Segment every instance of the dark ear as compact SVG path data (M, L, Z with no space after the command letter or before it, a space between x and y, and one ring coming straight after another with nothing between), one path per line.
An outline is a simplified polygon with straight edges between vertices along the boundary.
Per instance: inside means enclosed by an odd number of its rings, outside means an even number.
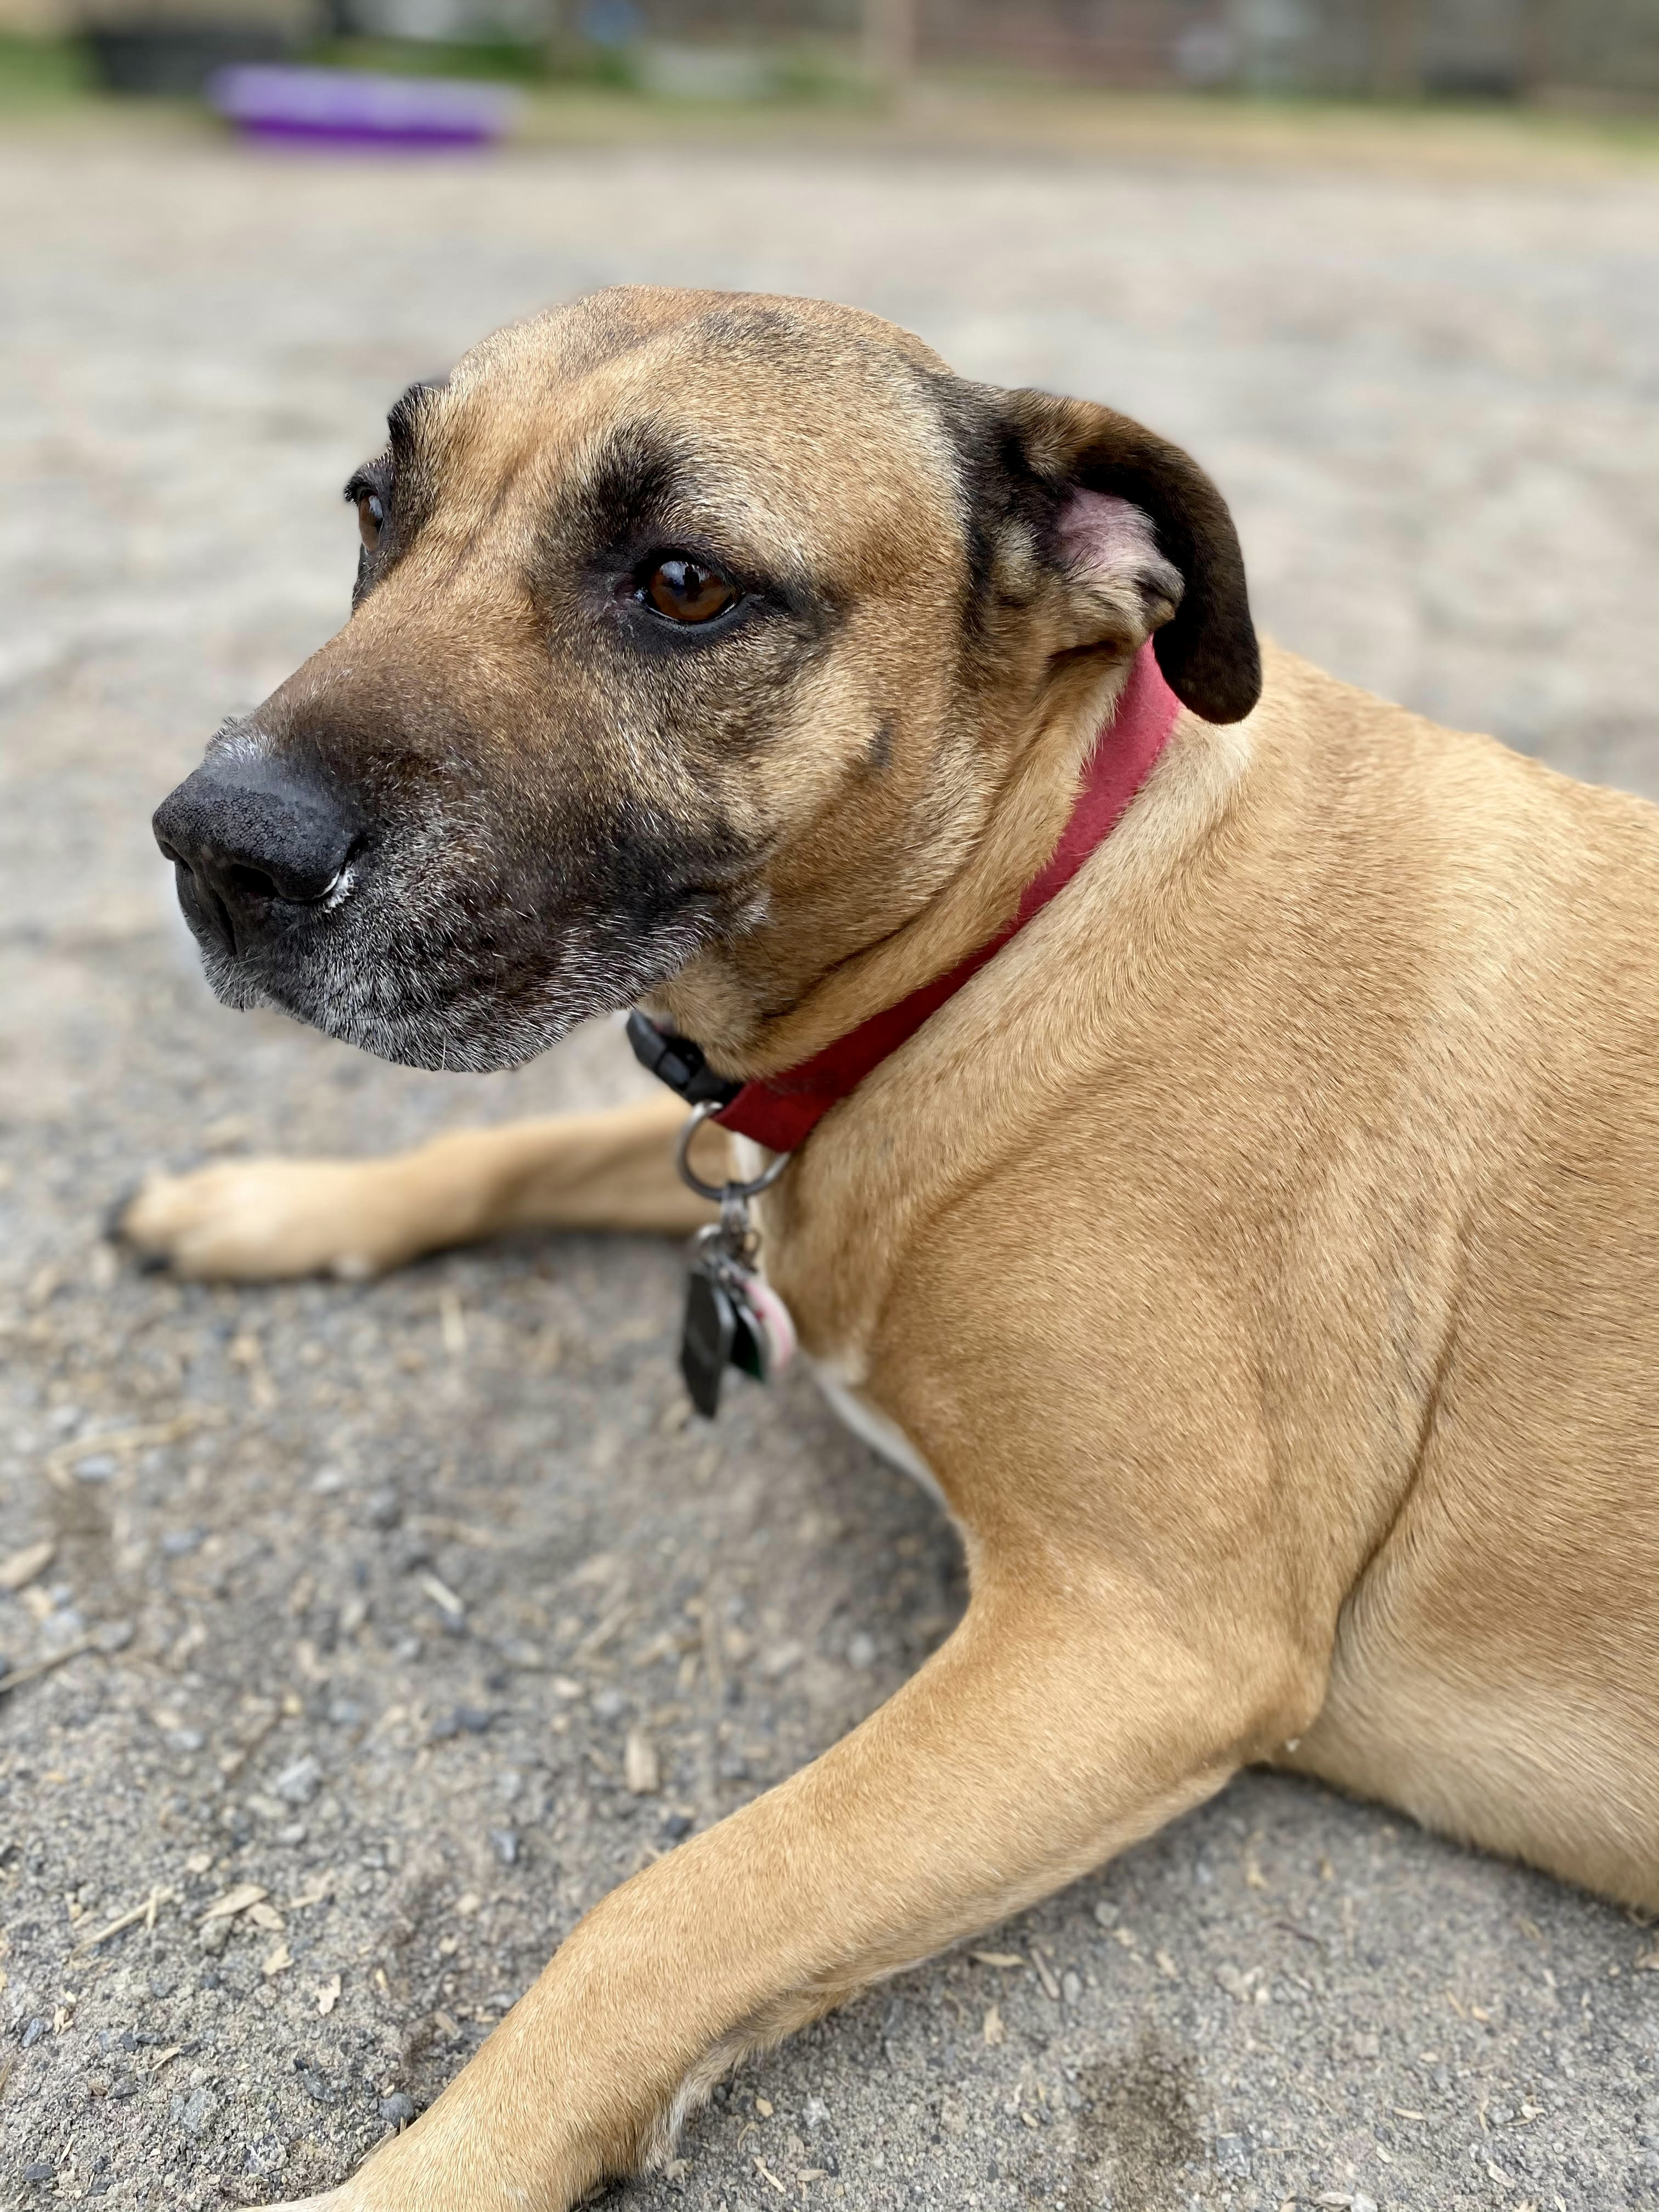
M1024 389L1004 394L1006 417L1032 474L1054 502L1054 551L1063 561L1068 545L1088 542L1090 514L1102 512L1080 494L1126 501L1151 521L1158 551L1177 573L1182 583L1176 610L1155 633L1154 646L1160 668L1172 690L1192 710L1211 723L1234 723L1250 713L1261 691L1261 659L1249 605L1243 557L1229 511L1215 485L1186 453L1123 416L1096 404Z

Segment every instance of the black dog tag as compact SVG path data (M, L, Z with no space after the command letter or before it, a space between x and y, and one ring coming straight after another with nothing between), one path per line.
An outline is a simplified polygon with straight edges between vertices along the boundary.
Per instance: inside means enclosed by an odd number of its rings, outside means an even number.
M711 1419L717 1413L723 1376L738 1334L738 1322L733 1302L718 1273L701 1257L692 1266L688 1278L681 1349L681 1368L692 1403L699 1413Z

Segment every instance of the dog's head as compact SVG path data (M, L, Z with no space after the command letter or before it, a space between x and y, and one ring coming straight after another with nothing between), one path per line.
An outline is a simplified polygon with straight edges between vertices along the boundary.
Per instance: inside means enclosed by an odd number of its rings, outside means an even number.
M498 333L466 356L443 386L415 387L392 410L388 448L350 480L363 543L349 623L250 717L226 726L155 819L216 991L232 1005L273 1004L394 1060L478 1070L520 1062L592 1013L625 1006L720 948L765 944L761 1013L782 1012L815 976L915 915L970 854L1012 759L1047 714L1123 664L1150 634L1173 690L1204 719L1237 720L1255 703L1260 675L1237 539L1218 492L1186 455L1104 408L961 380L916 340L874 318L812 301L633 289L608 293Z

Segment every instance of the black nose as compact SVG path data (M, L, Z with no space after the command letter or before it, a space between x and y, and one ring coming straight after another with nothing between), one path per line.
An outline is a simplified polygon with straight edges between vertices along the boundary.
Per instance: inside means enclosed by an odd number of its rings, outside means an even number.
M360 824L347 808L319 786L275 763L232 758L204 764L171 793L153 816L153 829L162 854L175 865L180 902L193 927L217 939L234 957L277 920L295 919L294 909L316 906L337 889L358 838Z

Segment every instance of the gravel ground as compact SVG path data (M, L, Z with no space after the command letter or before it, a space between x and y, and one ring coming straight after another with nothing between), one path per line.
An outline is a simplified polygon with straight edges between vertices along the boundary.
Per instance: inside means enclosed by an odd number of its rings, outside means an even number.
M671 278L840 295L917 326L967 371L1109 397L1194 447L1235 501L1265 623L1341 673L1589 773L1657 791L1652 619L1659 574L1659 181L1639 169L1531 181L1126 159L1118 167L596 148L429 168L260 161L180 132L16 131L0 151L5 329L0 681L3 702L0 1562L50 1544L51 1559L0 1604L0 2203L103 2197L111 2206L252 2203L323 2185L435 2093L595 1896L836 1738L945 1633L963 1600L957 1549L928 1505L836 1429L805 1383L737 1390L717 1430L688 1423L672 1364L677 1257L653 1243L541 1238L454 1255L378 1284L232 1291L138 1274L100 1241L104 1209L145 1166L271 1147L373 1151L472 1121L628 1095L637 1081L608 1026L510 1077L438 1079L386 1068L270 1018L231 1016L207 1000L148 837L147 815L223 713L254 702L343 617L355 535L336 492L394 392L503 319L611 278ZM1247 1777L1205 1811L990 1939L878 1991L739 2077L689 2130L672 2172L614 2193L629 2208L933 2207L1604 2208L1659 2204L1659 1954L1651 1935L1609 1907L1291 1779ZM655 1750L660 1787L627 1787L629 1731Z

